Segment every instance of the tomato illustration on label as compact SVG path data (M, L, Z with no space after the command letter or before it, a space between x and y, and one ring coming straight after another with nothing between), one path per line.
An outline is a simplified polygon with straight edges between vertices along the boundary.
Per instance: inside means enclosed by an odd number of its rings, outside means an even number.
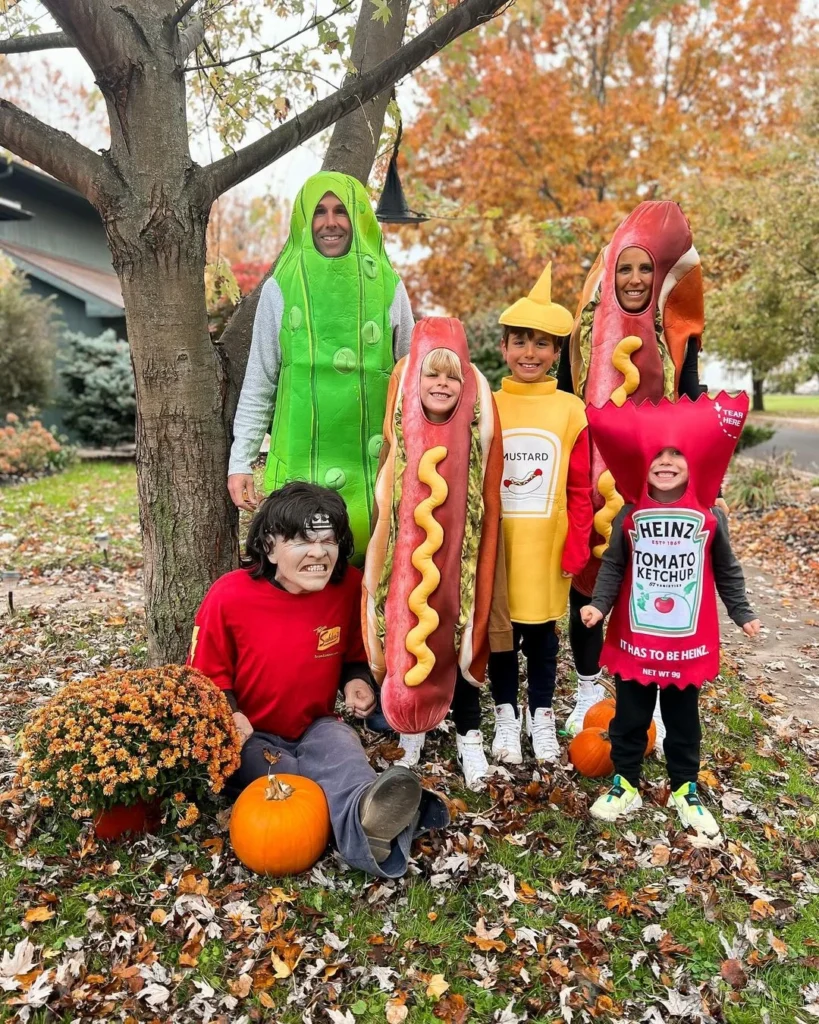
M654 602L654 606L659 613L664 614L670 613L673 609L675 604L674 598L667 596L662 597L657 597Z

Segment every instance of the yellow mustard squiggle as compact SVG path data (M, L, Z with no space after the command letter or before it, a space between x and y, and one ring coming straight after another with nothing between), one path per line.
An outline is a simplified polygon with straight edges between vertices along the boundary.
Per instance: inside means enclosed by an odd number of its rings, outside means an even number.
M611 400L616 406L621 407L627 399L639 386L640 378L639 370L631 360L631 355L642 347L642 339L636 336L628 336L620 341L617 345L612 356L612 364L624 377L624 382L611 393Z
M592 553L596 558L601 559L610 541L613 520L618 514L624 503L623 499L616 489L614 479L610 471L606 470L600 475L597 486L599 493L605 498L605 505L595 513L593 522L595 531L604 538L604 542L593 546Z
M433 510L444 502L448 494L448 486L435 467L448 455L445 446L438 446L425 452L419 462L418 479L430 488L430 495L419 503L414 512L415 523L426 532L426 538L414 551L411 558L412 564L421 574L421 581L409 595L408 606L418 619L418 624L407 634L405 645L408 652L416 658L416 664L405 673L404 681L407 686L416 686L426 680L435 664L435 656L426 643L426 639L432 634L439 624L439 617L436 611L428 605L428 599L440 583L440 573L433 561L433 555L443 546L444 530L434 517Z
M592 553L596 558L601 559L609 543L612 530L612 522L624 504L623 499L616 489L611 471L605 470L599 477L597 485L598 491L605 501L604 505L594 516L594 530L604 538L604 542L593 546ZM623 384L614 389L611 395L611 401L620 408L639 386L640 378L639 370L631 360L631 355L642 347L642 339L636 336L628 336L618 343L612 356L612 364L624 377Z

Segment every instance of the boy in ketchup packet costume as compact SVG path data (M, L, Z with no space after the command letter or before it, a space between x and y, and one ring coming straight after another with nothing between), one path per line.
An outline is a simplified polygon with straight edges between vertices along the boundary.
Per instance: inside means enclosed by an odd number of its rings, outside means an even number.
M723 392L713 400L703 394L695 403L684 397L674 404L668 401L586 409L594 439L626 503L613 522L612 535L598 574L591 603L581 608L582 623L592 629L612 610L600 661L616 676L616 712L609 728L615 773L612 787L591 806L592 817L613 822L637 811L642 803L638 788L657 691L666 727L664 749L672 791L667 805L676 809L684 826L711 840L719 836L719 826L697 793L701 736L698 703L700 687L719 673L719 626L715 596L718 592L731 618L749 636L757 636L761 625L748 603L742 570L731 549L725 514L716 504L719 487L747 415L748 397L744 394L734 398Z
M588 561L592 518L589 435L584 405L580 397L557 390L557 379L548 375L572 326L572 314L551 299L551 268L549 264L528 296L517 301L499 317L503 326L502 353L512 376L505 377L495 396L503 432L504 466L501 495L509 609L514 633L514 649L491 655L489 670L496 720L492 755L509 764L521 764L521 720L518 707L518 647L522 648L528 664L528 702L524 719L536 760L555 762L560 756L552 705L556 679L558 643L555 621L565 614L572 575L580 572Z

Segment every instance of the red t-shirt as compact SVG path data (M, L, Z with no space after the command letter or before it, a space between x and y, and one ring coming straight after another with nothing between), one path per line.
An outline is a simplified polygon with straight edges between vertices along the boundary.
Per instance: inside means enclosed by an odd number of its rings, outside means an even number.
M341 583L328 585L319 593L292 595L263 578L254 580L246 569L232 571L215 582L208 592L196 616L188 663L206 675L222 690L233 690L240 711L247 716L255 729L291 740L298 739L315 720L333 714L344 663L366 662L360 619L362 573L349 566Z

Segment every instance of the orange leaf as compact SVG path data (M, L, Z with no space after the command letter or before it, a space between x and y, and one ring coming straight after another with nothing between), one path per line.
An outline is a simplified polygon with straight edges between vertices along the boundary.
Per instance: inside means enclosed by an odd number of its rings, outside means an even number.
M28 923L41 923L50 920L55 916L55 912L46 906L40 906L26 911L24 917L24 921Z

